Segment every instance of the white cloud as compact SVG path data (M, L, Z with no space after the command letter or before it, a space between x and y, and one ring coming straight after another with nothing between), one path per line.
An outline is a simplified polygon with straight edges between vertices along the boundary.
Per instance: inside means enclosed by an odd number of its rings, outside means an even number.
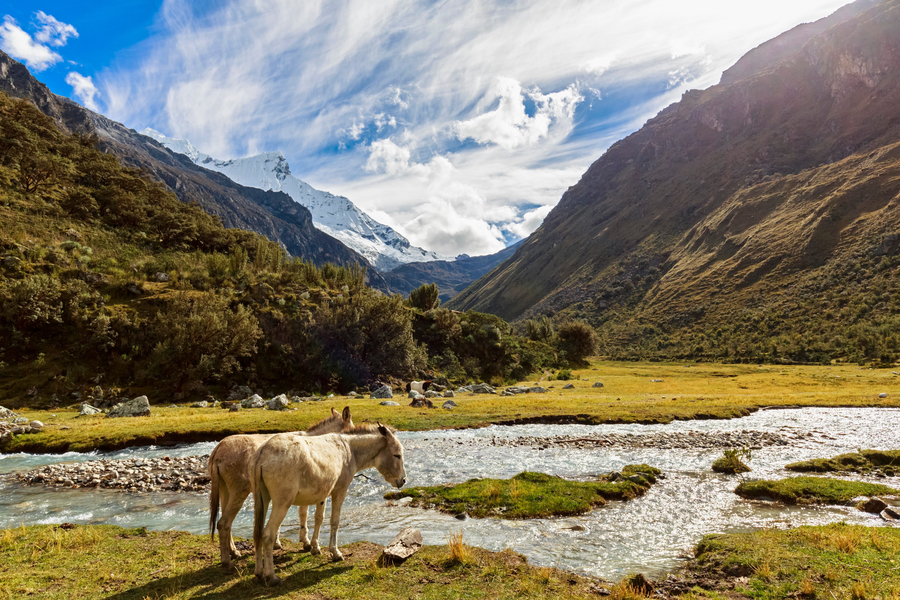
M13 18L7 15L0 27L0 48L12 57L25 63L28 68L36 72L42 71L61 61L63 57L45 45L37 42L28 33L18 26Z
M65 80L73 89L74 94L86 108L95 111L100 110L95 99L99 93L90 76L85 76L73 71L67 74Z
M485 97L490 102L499 98L499 105L495 110L485 113L466 121L457 121L454 126L457 135L460 140L472 139L481 144L488 144L492 143L509 150L525 145L532 145L548 135L551 123L556 122L569 129L576 105L584 99L573 84L560 92L544 95L536 88L525 93L520 83L514 79L507 77L498 77ZM526 94L535 103L535 109L533 117L527 114L525 103Z
M538 228L549 213L553 206L542 206L525 213L520 220L508 224L503 228L518 238L525 238Z
M41 25L34 37L37 41L43 44L48 44L57 47L61 47L65 45L69 37L78 37L78 33L74 26L59 21L51 15L48 15L42 11L38 11L35 16Z

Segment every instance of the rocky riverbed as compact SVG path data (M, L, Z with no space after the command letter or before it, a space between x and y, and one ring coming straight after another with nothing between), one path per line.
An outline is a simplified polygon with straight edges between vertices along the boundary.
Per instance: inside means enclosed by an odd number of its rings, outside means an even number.
M554 447L585 448L610 447L668 449L725 449L746 447L756 449L768 446L786 446L807 437L811 434L783 434L771 432L753 431L742 431L712 432L701 432L693 431L685 432L625 433L610 433L585 436L521 437L513 438L491 438L484 443L494 446L528 446L538 449Z
M77 463L54 464L22 473L16 473L9 476L24 484L74 488L106 488L134 492L178 491L183 492L207 492L210 480L206 470L208 455L183 457L139 458L120 460L100 460Z

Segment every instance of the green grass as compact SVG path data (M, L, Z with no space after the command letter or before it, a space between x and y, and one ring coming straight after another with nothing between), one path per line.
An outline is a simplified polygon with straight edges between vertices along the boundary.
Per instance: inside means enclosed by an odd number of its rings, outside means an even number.
M845 505L857 496L892 495L900 494L900 490L894 489L884 485L819 477L794 477L781 480L763 480L742 482L735 490L736 494L746 498L758 498L765 497L791 504L824 504Z
M697 591L682 598L733 598L780 599L784 598L865 599L899 600L900 593L900 529L868 527L840 523L823 526L808 526L787 530L768 529L747 533L706 536L696 548L696 557L689 566L689 573L693 578L730 582L724 589L736 584L736 589L724 595ZM739 573L748 578L746 583L735 580Z
M745 463L735 456L722 456L712 463L712 470L717 473L734 474L746 473L751 471L750 467L745 464Z
M854 453L843 454L827 459L815 459L788 464L785 468L792 471L801 472L842 472L879 473L888 476L900 476L900 450L890 450L884 451L867 449Z
M537 598L597 598L590 591L593 580L555 569L528 566L521 556L509 550L497 553L469 547L456 537L453 555L450 545L427 546L399 567L383 568L376 565L382 547L364 541L341 547L347 561L333 564L326 554L318 557L299 552L296 544L287 541L285 553L276 553L276 571L283 580L282 586L271 588L259 584L253 576L253 556L238 559L236 573L225 573L218 563L218 550L207 537L180 532L157 532L108 526L79 526L66 530L49 525L0 530L0 598L39 598L51 600L79 600L93 598L126 600L203 598L207 600L242 598L278 598L315 600L364 598L368 600L382 600L398 598L453 599L490 597L496 599Z
M660 470L644 465L628 465L621 471L624 476L637 475L641 477L639 483L627 480L609 481L608 476L597 481L579 482L540 473L524 472L510 479L474 479L455 485L424 487L415 487L386 494L384 498L392 500L409 497L413 506L432 507L451 514L467 513L475 518L488 517L517 519L538 518L584 514L596 507L605 505L608 500L628 500L643 495L656 480L655 476L660 474Z

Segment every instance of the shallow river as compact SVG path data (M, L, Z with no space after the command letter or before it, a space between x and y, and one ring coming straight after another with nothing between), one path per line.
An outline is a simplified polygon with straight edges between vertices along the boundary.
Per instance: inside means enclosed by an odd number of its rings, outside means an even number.
M483 519L458 520L449 515L401 506L388 506L381 496L391 489L373 469L355 480L343 508L340 543L363 540L386 544L404 525L421 529L426 544L442 544L449 531L463 530L466 543L495 550L509 547L527 556L532 564L548 565L615 580L637 571L656 577L674 568L703 534L766 527L783 527L841 521L883 526L881 519L848 507L790 508L743 500L732 493L737 479L712 473L708 467L722 451L609 448L574 449L492 446L489 439L560 435L583 436L600 433L760 431L808 435L788 446L772 446L753 451L752 478L781 478L791 474L781 469L786 463L868 448L900 449L900 409L809 409L767 410L736 420L678 422L665 425L534 425L453 431L402 433L409 486L462 481L475 477L507 478L527 469L575 479L588 477L634 463L645 463L661 468L668 476L641 498L630 502L613 502L584 516L523 521ZM24 487L0 477L0 528L29 524L58 523L109 523L123 526L207 532L207 495L170 493L133 493L96 489L51 489L40 486ZM0 455L0 474L25 470L52 463L133 457L185 456L209 453L215 444L205 443L170 448L145 447L110 453L47 455ZM248 501L235 523L235 536L251 536L252 499ZM296 511L285 520L286 529L296 525ZM327 545L327 514L321 540ZM582 531L571 530L576 524L586 528Z

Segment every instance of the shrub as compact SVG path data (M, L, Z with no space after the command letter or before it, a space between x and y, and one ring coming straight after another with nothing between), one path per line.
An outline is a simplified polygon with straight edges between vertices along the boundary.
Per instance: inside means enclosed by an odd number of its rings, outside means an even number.
M429 311L438 308L440 304L439 293L439 287L434 283L422 285L418 288L410 292L407 302L409 306L424 311Z
M585 359L595 353L599 344L599 339L595 330L588 324L582 321L567 321L559 326L557 333L557 347L561 353L565 353L565 358L574 363L583 363Z

